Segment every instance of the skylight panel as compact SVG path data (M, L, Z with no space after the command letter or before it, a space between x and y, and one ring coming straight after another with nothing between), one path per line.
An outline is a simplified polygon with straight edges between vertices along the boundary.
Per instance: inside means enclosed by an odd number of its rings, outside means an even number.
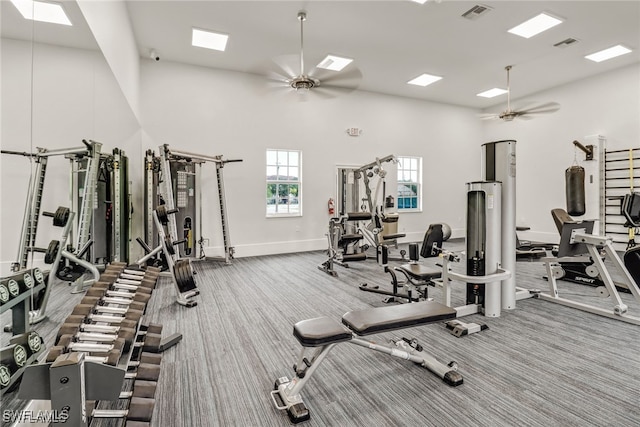
M600 62L620 56L631 52L631 50L621 45L618 45L602 50L586 56L584 57L595 62Z
M196 47L200 47L215 50L221 51L225 51L228 39L228 35L192 28L192 45Z
M480 97L491 98L507 93L507 90L499 88L492 88L492 89L476 94Z
M25 19L33 20L41 22L53 23L63 25L72 26L72 24L64 11L61 4L38 1L26 0L10 0Z
M545 13L542 13L511 29L507 32L526 38L530 38L563 22L562 20Z
M442 77L433 75L430 75L425 73L407 82L407 84L415 85L425 87L441 79L442 79Z
M340 57L332 55L328 55L316 66L319 68L335 71L340 71L353 61L353 59Z

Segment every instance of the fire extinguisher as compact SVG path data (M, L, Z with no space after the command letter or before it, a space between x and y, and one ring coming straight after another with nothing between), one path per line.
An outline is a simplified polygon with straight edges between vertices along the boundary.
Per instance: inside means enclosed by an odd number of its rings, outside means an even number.
M335 206L333 198L330 198L328 201L328 211L329 215L333 215L335 211Z

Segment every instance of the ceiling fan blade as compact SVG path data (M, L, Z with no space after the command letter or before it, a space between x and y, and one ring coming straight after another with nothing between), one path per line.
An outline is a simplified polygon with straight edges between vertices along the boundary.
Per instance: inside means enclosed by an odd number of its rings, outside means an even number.
M525 114L531 114L552 113L558 111L560 108L560 104L553 102L549 102L544 104L529 108L525 110L521 110L518 112Z
M319 81L320 81L320 87L326 86L337 87L350 90L350 91L356 89L359 85L362 78L362 73L357 67L351 67L344 71L334 71L316 68L308 74Z
M482 120L492 120L500 118L498 114L488 113L484 113L482 114L478 114L478 117Z

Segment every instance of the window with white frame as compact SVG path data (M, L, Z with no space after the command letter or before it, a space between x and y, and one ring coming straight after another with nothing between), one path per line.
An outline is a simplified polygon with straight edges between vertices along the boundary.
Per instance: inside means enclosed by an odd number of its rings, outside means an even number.
M266 212L267 216L302 216L301 203L301 152L293 150L269 149L266 152Z
M419 211L422 207L421 189L422 175L422 158L418 157L397 157L397 208L402 211Z

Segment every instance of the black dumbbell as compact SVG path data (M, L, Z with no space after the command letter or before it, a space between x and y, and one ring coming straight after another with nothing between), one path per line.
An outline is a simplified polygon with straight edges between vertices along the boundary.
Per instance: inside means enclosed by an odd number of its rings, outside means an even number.
M121 338L116 338L110 343L101 343L79 342L76 339L73 335L62 335L57 342L58 346L62 347L69 351L77 352L96 353L108 353L113 350L120 351L121 353L125 345L125 340Z

